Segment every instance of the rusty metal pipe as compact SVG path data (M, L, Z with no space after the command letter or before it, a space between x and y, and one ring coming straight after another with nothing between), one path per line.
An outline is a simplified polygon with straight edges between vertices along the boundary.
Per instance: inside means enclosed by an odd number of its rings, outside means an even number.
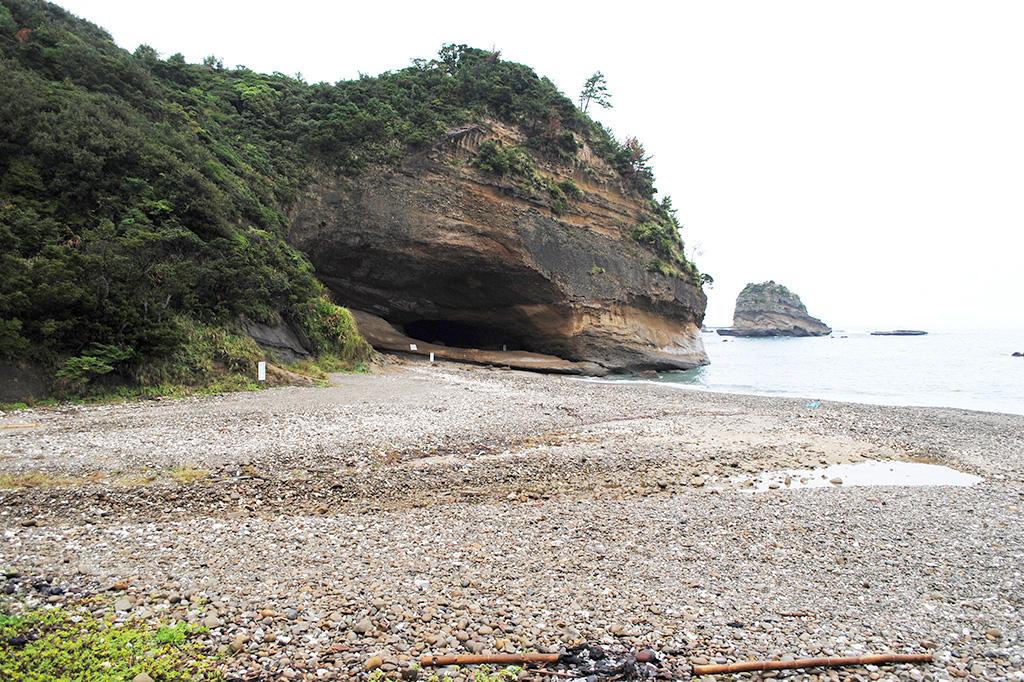
M876 664L895 663L924 663L931 662L933 658L931 654L883 654L848 657L832 657L801 659L790 661L749 661L730 664L692 665L694 675L699 675L790 669L814 667L835 667Z
M420 659L420 665L424 667L436 666L490 664L517 665L524 665L528 663L548 663L553 664L559 661L561 654L522 653L524 654L497 654L435 655L423 655Z

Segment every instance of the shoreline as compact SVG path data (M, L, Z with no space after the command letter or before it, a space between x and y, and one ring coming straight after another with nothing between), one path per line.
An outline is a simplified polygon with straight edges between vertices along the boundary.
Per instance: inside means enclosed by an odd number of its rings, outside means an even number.
M5 542L0 543L0 564L20 571L4 608L70 604L83 597L128 599L129 609L115 616L216 623L205 636L212 647L229 647L222 670L241 679L343 679L360 674L375 655L384 673L398 675L420 654L550 650L584 641L615 647L652 647L668 654L668 670L685 680L693 663L772 657L934 651L937 660L929 666L881 666L882 678L1004 676L1024 672L1024 637L1013 557L1024 554L1024 417L938 408L898 408L831 402L811 411L796 399L685 391L659 385L626 387L569 378L463 366L407 364L376 375L338 375L330 388L286 388L187 400L77 407L28 415L41 426L0 436L0 477L45 473L58 483L0 490ZM735 473L873 459L912 460L920 456L985 478L974 487L832 487L748 494L712 484ZM31 585L45 579L62 593L47 598ZM863 668L837 670L838 679L857 679ZM462 680L473 669L447 672Z
M796 401L808 401L817 400L846 405L857 405L869 407L885 407L915 409L947 410L1006 416L1024 416L1024 409L1020 412L1011 412L946 405L930 404L909 404L897 402L871 402L857 399L852 396L835 398L829 397L827 393L815 395L798 395L787 393L754 392L737 390L733 391L725 390L720 387L711 387L693 383L626 377L624 374L623 378L607 377L571 377L576 380L591 383L622 384L632 384L656 386L666 386L674 390L692 391L725 396L736 396L759 397L769 399L788 399Z

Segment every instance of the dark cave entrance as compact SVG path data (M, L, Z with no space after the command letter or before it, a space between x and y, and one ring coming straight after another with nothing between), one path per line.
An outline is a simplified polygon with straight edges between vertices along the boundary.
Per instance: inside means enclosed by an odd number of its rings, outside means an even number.
M514 350L522 348L521 340L505 331L487 326L451 320L442 320L424 319L404 324L404 330L408 336L425 342L452 347L488 350Z

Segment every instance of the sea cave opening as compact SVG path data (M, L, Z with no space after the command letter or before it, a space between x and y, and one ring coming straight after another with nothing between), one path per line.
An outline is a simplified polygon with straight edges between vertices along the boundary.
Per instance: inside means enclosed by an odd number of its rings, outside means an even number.
M514 350L524 348L521 340L507 331L483 325L450 320L423 319L404 324L404 330L408 336L425 342L452 347L488 350Z

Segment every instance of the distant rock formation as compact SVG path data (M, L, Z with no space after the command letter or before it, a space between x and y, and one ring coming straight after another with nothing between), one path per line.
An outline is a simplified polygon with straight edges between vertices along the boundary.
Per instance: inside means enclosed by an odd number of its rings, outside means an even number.
M732 328L717 330L718 334L728 336L759 337L786 336L800 337L829 335L832 330L820 320L809 315L806 308L797 295L784 286L773 281L758 284L750 283L741 292L737 298Z
M928 331L916 330L912 330L898 329L900 330L882 331L875 331L871 332L871 335L876 336L914 336L927 335Z

